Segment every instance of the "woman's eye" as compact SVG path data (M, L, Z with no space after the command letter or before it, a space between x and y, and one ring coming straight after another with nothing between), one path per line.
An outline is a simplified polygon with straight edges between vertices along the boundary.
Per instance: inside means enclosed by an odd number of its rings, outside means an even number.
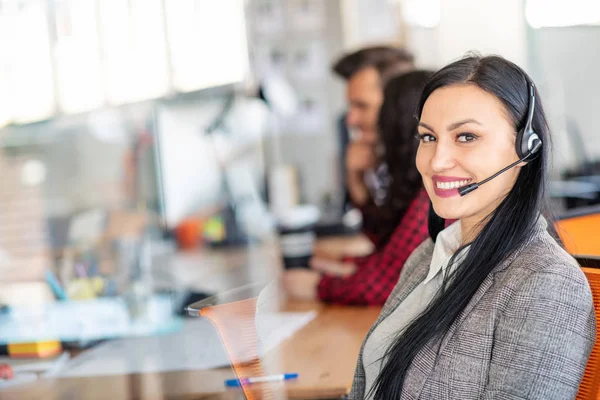
M469 133L463 133L458 135L457 136L457 141L462 142L470 142L476 139L477 137L476 135Z
M436 140L434 136L430 134L418 134L418 137L420 141L425 143L429 142L433 142Z

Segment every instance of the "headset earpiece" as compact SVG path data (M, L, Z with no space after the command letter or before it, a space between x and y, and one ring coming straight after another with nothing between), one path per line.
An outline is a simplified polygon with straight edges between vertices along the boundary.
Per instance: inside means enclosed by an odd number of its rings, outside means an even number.
M529 81L529 103L526 124L517 134L516 141L516 151L519 158L528 161L534 158L541 148L542 142L538 135L533 129L533 119L535 108L535 87L533 83Z

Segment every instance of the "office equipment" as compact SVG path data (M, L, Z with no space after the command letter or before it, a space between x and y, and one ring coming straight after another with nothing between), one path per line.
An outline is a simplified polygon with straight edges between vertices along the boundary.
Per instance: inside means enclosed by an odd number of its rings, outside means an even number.
M223 193L221 185L222 175L210 139L200 134L202 126L208 124L210 120L219 109L220 104L218 100L204 102L200 104L161 104L156 108L155 115L157 132L156 137L157 160L158 168L157 172L158 184L161 194L161 206L166 225L169 229L173 229L185 218L201 210L213 207L223 200Z
M53 340L71 341L104 339L117 337L167 333L180 329L182 323L180 319L172 316L172 306L171 299L167 296L155 296L148 299L147 314L134 319L130 316L125 300L120 298L100 298L92 300L72 301L32 306L17 306L11 307L10 312L0 316L0 343L23 343Z
M257 149L267 127L268 110L260 100L234 97L231 93L192 103L162 103L157 106L155 113L157 133L156 157L158 166L158 185L160 193L162 213L168 229L173 229L184 219L230 202L235 204L237 215L245 224L244 228L262 228L267 220L260 206L260 198L256 189L262 181L262 156Z
M284 374L272 375L268 376L258 377L251 377L239 379L229 379L225 381L225 386L230 387L239 387L245 385L257 383L270 382L286 381L287 380L297 379L299 374L295 373L286 373Z

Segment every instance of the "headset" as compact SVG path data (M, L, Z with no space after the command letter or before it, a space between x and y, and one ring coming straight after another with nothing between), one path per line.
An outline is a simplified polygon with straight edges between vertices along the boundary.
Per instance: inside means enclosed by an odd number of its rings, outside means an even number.
M529 103L526 124L518 133L516 139L516 150L520 159L525 160L532 160L538 153L543 143L533 128L533 120L535 108L535 88L534 83L528 80L529 92Z

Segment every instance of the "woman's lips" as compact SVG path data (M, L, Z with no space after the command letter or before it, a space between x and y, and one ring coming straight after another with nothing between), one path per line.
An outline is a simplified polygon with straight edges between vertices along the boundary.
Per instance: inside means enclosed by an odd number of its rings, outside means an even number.
M432 177L432 178L435 195L442 198L454 197L459 195L458 188L462 187L470 183L472 180L471 178L448 176L440 176L436 175Z

